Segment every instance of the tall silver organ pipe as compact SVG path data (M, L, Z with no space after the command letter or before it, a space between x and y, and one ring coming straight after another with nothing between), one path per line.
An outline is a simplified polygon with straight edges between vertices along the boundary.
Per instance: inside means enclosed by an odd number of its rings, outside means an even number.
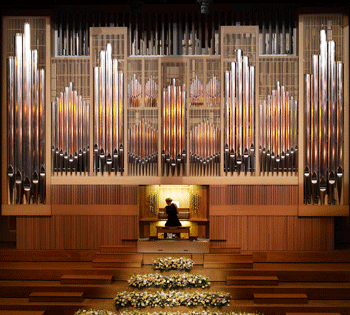
M224 147L224 167L226 175L235 173L236 171L239 175L242 170L246 174L255 171L255 163L254 124L255 115L254 111L255 103L255 70L254 66L248 66L248 56L242 56L242 51L237 49L236 61L231 63L231 69L225 72L225 134L224 138L225 142Z
M268 95L266 100L261 103L259 107L260 135L259 153L260 169L260 174L273 173L295 174L297 171L297 158L298 148L297 141L298 127L297 123L298 111L297 101L286 91L284 86L280 86L280 82L276 82L276 90L272 90L271 95Z
M94 156L93 167L95 173L114 172L122 175L124 171L124 139L123 135L124 121L124 108L123 73L118 71L118 59L112 59L112 51L111 44L106 44L106 50L101 51L99 57L99 66L94 68L94 147Z
M176 175L178 176L185 175L186 169L186 155L187 157L186 148L186 96L185 87L176 85L175 79L173 79L172 84L163 89L162 100L162 150L161 154L162 158L162 176Z
M59 96L52 102L51 119L52 130L51 137L52 137L51 144L52 172L58 174L77 173L81 174L89 172L89 104L84 101L81 95L78 95L77 91L73 90L73 85L71 82L68 88L67 86L64 92L61 92ZM66 135L68 130L69 138Z
M339 61L335 61L335 42L331 40L327 42L325 30L320 30L320 55L312 55L312 74L305 74L305 122L306 126L305 147L304 194L304 204L341 204L343 172L343 131L344 125L343 118L343 64Z
M42 69L38 69L38 55L37 50L30 50L31 41L30 30L30 24L24 23L24 34L17 33L15 37L15 56L8 59L8 74L7 78L8 90L7 111L8 109L8 135L7 139L8 161L8 168L9 204L18 204L44 203L46 194L45 145L45 71Z

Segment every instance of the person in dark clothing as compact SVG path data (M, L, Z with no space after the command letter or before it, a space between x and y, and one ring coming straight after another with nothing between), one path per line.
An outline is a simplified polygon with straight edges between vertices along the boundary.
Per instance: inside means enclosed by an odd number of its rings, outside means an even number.
M178 218L178 209L176 204L172 203L172 199L170 198L166 198L166 201L167 205L164 210L164 214L167 219L167 221L165 224L165 226L182 226L182 225ZM176 233L176 237L180 238L180 233ZM167 238L167 233L164 233L164 238Z

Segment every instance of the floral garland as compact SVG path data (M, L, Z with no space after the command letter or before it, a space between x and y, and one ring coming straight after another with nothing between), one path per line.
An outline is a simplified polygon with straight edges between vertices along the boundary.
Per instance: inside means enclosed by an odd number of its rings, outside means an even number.
M153 312L130 311L124 311L118 314L116 313L105 310L92 310L94 309L86 310L81 309L74 313L76 314L73 315L258 315L261 313L241 312L236 312L232 311L228 312L212 311L214 312L202 310L204 311L199 311L181 312L183 311L171 312L167 311Z
M182 270L189 271L192 269L193 265L193 261L190 259L182 257L178 258L170 257L162 257L155 260L154 260L152 265L154 270L166 271L173 270Z
M174 291L167 292L163 291L159 291L154 294L146 292L129 292L125 291L123 292L119 292L115 299L114 305L117 310L123 307L133 307L137 308L152 307L167 307L165 306L173 307L178 306L195 307L199 306L208 307L216 307L229 306L230 300L230 294L223 292L198 292L198 291L191 293L188 292Z
M168 276L164 276L158 273L153 274L140 274L134 275L128 280L129 286L141 289L146 288L153 287L165 289L186 288L207 288L210 286L209 277L204 276L196 274L182 273L175 273Z

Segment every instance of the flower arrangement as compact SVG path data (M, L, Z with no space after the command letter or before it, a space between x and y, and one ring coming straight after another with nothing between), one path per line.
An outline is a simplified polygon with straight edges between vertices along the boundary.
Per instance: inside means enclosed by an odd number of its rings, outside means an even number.
M137 308L152 307L173 307L178 306L195 307L199 306L208 307L217 307L228 306L230 301L230 294L223 292L199 292L197 291L192 293L177 291L173 291L167 292L163 291L159 291L153 294L146 292L129 292L125 291L123 292L119 292L115 299L114 305L117 310L123 307L133 307Z
M133 275L128 281L129 285L132 287L141 289L146 288L153 287L165 289L186 288L207 288L210 286L209 277L204 276L196 274L182 273L175 273L168 276L164 276L158 273L153 274L141 274Z
M104 310L95 310L91 309L87 311L88 310L83 310L81 309L74 313L76 314L73 315L260 315L260 313L244 312L236 312L232 311L228 312L212 311L194 311L184 312L180 311L174 312L165 311L153 312L144 312L136 310L137 311L124 311L118 314L116 313Z
M182 257L178 258L170 257L161 257L154 260L152 265L154 270L166 271L173 270L178 270L178 271L182 270L189 271L192 269L193 265L193 261L190 259Z

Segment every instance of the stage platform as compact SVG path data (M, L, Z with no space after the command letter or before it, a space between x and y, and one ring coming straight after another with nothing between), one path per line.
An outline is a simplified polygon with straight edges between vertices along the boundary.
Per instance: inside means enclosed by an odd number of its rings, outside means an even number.
M160 239L159 240L139 239L137 243L137 253L171 253L198 254L202 254L209 253L210 244L209 240L203 239L194 240L178 239L168 239L164 240Z
M131 275L153 273L152 262L154 258L168 255L190 257L195 261L191 273L208 276L211 282L210 291L224 291L229 293L231 297L230 306L224 307L221 311L259 312L265 315L284 315L296 313L312 315L327 314L350 315L350 251L308 252L263 252L219 253L217 248L215 253L170 253L138 252L136 246L131 247L106 245L92 255L91 251L32 251L0 250L0 311L11 310L34 312L41 312L46 315L72 315L80 308L106 309L114 312L113 299L119 291L132 290L127 283ZM93 260L97 254L106 254L106 258L119 253L116 267L94 267ZM40 296L44 301L30 301L31 296ZM185 307L171 309L171 311L189 311ZM135 258L141 260L140 267L134 267ZM140 311L159 311L164 309L146 309ZM166 246L173 241L163 241ZM152 292L159 289L151 288Z

